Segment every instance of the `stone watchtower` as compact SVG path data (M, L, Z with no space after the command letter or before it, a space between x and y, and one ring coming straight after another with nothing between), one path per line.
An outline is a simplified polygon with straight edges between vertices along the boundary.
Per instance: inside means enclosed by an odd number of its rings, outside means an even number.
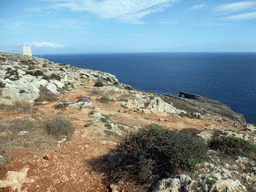
M22 47L23 53L21 54L25 55L32 56L31 47L29 46L22 45Z

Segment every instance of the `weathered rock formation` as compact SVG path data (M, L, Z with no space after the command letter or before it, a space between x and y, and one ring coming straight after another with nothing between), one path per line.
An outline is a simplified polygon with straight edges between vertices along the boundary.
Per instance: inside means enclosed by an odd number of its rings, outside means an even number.
M157 94L167 102L172 102L176 108L183 110L184 110L188 113L192 113L197 112L203 115L209 115L214 116L217 118L224 119L222 120L236 122L238 126L239 125L246 126L246 121L243 116L242 114L239 114L231 110L230 107L225 104L219 102L219 101L203 97L199 95L192 94L183 92L180 92L180 96L184 94L185 98L173 96L165 94Z

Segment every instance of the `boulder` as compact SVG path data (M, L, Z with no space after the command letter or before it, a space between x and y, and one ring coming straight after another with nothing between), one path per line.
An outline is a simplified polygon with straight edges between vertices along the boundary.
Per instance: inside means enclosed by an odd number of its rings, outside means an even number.
M149 109L153 112L167 112L173 114L180 114L182 112L186 113L187 112L177 109L170 104L169 104L165 102L159 97L156 97L152 100L151 100L147 107Z
M84 108L88 106L93 106L92 102L88 102L78 101L80 102L70 103L67 107L67 108L71 108L80 109Z

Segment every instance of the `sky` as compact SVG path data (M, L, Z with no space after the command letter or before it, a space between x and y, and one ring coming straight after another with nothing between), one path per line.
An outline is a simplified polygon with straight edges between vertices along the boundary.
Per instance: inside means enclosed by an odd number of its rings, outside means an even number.
M214 1L204 0L113 0L9 0L2 0L0 8L0 52L4 52L22 54L22 45L31 46L32 54L87 53L154 52L256 52L256 0L243 1L229 0Z

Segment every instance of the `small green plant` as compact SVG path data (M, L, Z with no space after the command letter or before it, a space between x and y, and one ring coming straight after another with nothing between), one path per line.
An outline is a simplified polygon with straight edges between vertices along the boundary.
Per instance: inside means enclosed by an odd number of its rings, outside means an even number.
M26 91L24 90L20 90L19 93L26 93Z
M114 82L113 85L118 85L119 83L118 82Z
M0 58L1 61L6 61L6 59L1 57Z
M92 125L94 124L92 123L87 123L83 126L88 127Z
M30 65L30 63L29 62L25 60L21 60L20 63L24 65Z
M44 64L43 63L43 67L46 67L48 65Z
M111 118L107 115L101 115L103 116L108 120Z
M50 78L52 78L60 81L61 79L61 78L59 75L55 74L51 74Z
M133 88L131 86L127 85L125 85L124 88L128 90L133 90Z
M61 138L63 136L67 136L67 139L70 139L72 136L75 130L71 122L63 117L56 117L56 118L49 122L47 122L45 126L46 128L47 133L52 135L58 138Z
M107 122L104 126L108 129L111 130L112 128L112 126L108 123Z
M112 131L106 130L103 131L106 135L111 136L120 137L120 135Z
M103 122L107 122L108 120L104 118L99 119Z
M0 88L3 88L7 85L1 81L0 82Z
M49 79L49 77L45 75L46 76L44 76L41 78L48 81Z
M38 70L37 69L34 73L34 76L38 77L39 76L43 76L44 74L42 71Z
M36 68L33 66L29 65L28 70L34 70Z
M103 87L103 83L101 81L97 81L94 86L99 87Z

